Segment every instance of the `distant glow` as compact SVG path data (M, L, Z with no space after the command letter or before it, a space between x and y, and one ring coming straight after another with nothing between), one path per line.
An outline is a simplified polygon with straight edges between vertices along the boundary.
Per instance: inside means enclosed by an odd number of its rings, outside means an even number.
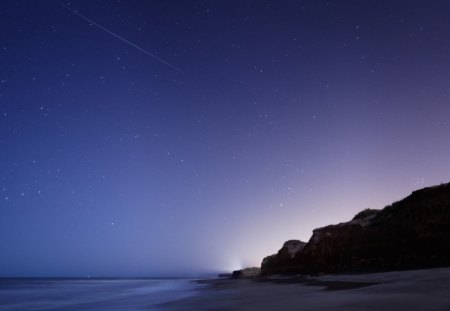
M232 260L227 264L222 267L218 268L218 270L222 269L225 271L229 271L229 272L237 270L241 270L241 269L245 268L240 260L235 259L233 260Z

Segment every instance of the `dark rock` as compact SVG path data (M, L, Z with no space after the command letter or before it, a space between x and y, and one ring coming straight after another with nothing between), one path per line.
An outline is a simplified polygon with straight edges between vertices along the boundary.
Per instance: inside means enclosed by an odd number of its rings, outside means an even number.
M232 277L235 278L239 278L241 276L242 270L234 270L232 273Z
M365 210L359 213L349 222L323 227L314 230L311 238L301 251L297 251L292 259L280 254L284 246L277 255L264 258L262 265L262 274L290 273L313 274L355 270L382 270L420 268L450 265L450 183L415 191L406 198L387 207L382 210Z
M264 258L261 265L261 274L264 275L277 273L280 274L284 274L292 272L291 270L294 269L295 271L296 263L295 258L297 253L301 252L307 243L303 242L299 240L289 240L283 244L283 246L278 252L278 253Z
M260 274L261 269L257 267L253 267L249 268L246 268L241 270L237 270L233 271L232 276L234 278L254 278L259 276Z
M380 212L380 210L374 209L366 209L360 212L356 215L354 217L352 220L359 220L370 219L372 218Z

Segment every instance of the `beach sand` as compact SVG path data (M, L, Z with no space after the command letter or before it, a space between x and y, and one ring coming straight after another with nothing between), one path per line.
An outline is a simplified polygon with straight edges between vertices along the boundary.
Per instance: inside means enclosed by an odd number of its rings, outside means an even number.
M198 281L206 286L198 295L161 305L161 310L306 310L343 310L348 311L359 310L400 310L404 311L417 310L450 310L450 268L431 269L363 274L333 275L305 278L284 278L280 277L260 280L252 280L238 279L234 280L224 279Z

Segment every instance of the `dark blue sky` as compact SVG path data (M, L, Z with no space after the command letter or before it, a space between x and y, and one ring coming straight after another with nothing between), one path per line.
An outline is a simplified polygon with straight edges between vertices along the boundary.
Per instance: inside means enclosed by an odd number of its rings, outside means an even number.
M263 257L276 251L286 239L308 239L313 228L347 220L362 208L381 208L417 188L449 181L450 87L450 3L446 1L80 1L5 1L0 6L0 276L134 275L139 276L218 271L259 264ZM92 21L94 25L64 7L61 3Z

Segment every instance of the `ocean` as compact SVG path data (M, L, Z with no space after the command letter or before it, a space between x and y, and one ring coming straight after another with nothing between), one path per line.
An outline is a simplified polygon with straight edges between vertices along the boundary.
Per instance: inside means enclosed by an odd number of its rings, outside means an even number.
M163 278L141 279L60 279L41 279L32 279L17 278L13 279L0 279L0 311L13 310L101 310L159 310L158 306L164 303L188 297L198 294L202 286L189 279L167 279Z

